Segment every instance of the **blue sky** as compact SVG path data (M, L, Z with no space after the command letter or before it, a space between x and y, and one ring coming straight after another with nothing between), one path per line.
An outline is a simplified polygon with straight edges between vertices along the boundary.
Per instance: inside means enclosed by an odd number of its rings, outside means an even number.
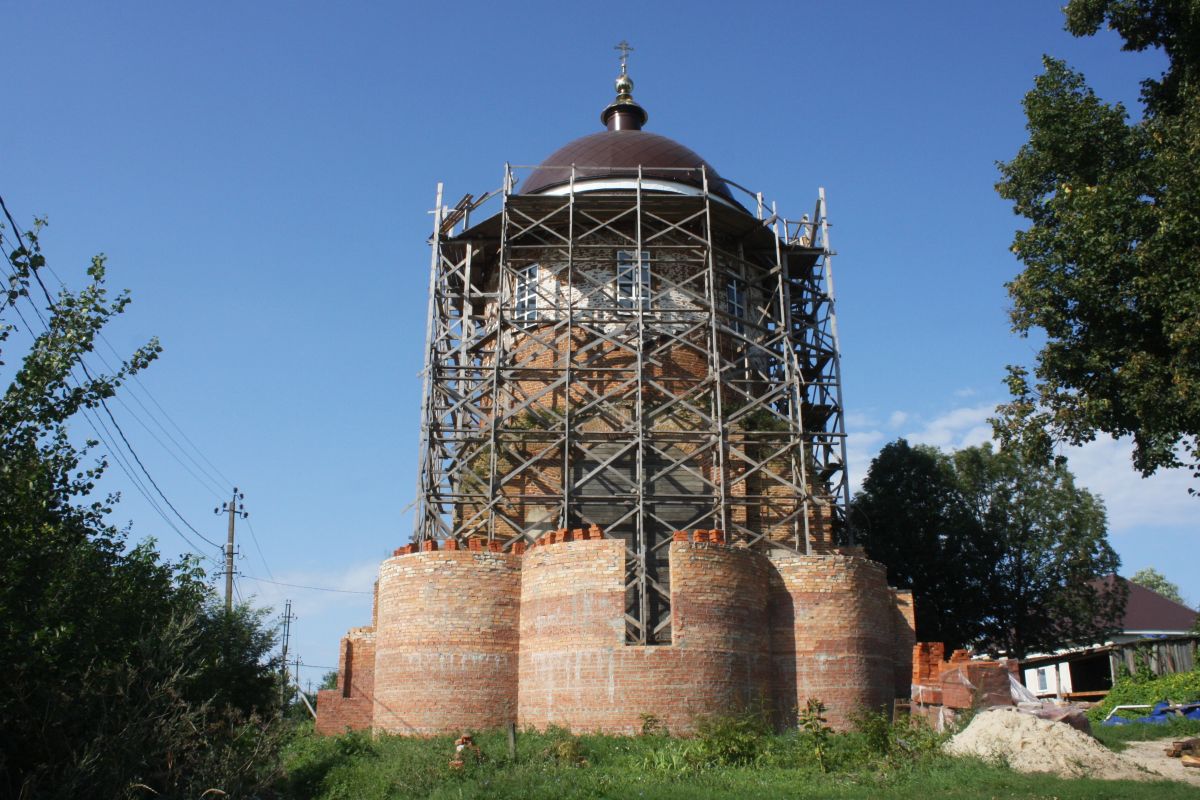
M182 516L213 541L224 539L224 521L211 513L235 482L244 490L252 528L242 527L239 591L269 605L295 602L294 644L314 681L336 658L338 636L369 618L368 590L379 561L410 537L428 260L426 240L438 180L451 200L498 187L505 163L535 164L566 141L596 130L616 72L615 42L629 39L636 99L651 113L648 129L680 140L738 183L765 192L791 218L811 210L819 185L829 197L853 480L859 482L877 448L898 436L950 448L984 441L1006 362L1031 362L1036 346L1009 333L1003 284L1019 270L1007 247L1019 221L995 194L996 160L1011 158L1026 137L1020 102L1048 52L1081 69L1102 97L1136 107L1139 80L1164 68L1161 55L1123 53L1111 33L1080 40L1063 33L1059 2L631 3L511 3L500 4L40 2L10 5L5 14L5 122L0 131L0 191L20 222L46 215L45 252L59 277L77 287L92 253L108 254L111 287L130 289L135 301L106 337L123 354L156 334L165 353L113 409L141 457ZM1179 555L1196 551L1196 507L1181 473L1143 481L1129 468L1127 444L1102 440L1068 455L1082 483L1104 496L1125 574L1154 565L1200 602L1200 579ZM115 518L173 555L187 548L114 466L108 483L125 494ZM340 594L277 586L253 578L347 590Z

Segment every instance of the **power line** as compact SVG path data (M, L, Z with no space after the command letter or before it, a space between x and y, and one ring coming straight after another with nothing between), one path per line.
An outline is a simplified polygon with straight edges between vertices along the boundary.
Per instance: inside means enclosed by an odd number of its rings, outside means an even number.
M287 587L331 592L369 595L375 593L372 591L349 590L289 583L282 582L260 578L243 574L242 578Z
M263 565L271 579L274 580L274 576L268 565L256 535L253 525L246 519L246 523L251 535L251 538L259 555Z
M102 398L100 404L116 430L121 440L140 469L157 493L175 515L189 530L214 547L220 547L216 543L209 539L197 530L175 507L166 496L150 474L132 447L112 413ZM86 375L90 380L94 380L81 360L80 365Z
M162 441L148 425L122 400L120 396L115 396L115 398L126 410L133 419L138 422L155 441L157 443L201 485L205 488L213 491L216 496L221 496L214 489L214 484L206 482L212 480L209 476L201 477L169 447L165 444ZM187 453L180 448L180 452L183 452L186 457ZM135 400L139 402L136 396L131 393ZM164 430L165 434L169 437L171 435ZM173 442L178 448L179 446L177 442ZM152 420L155 419L148 413ZM161 423L159 426L162 429Z
M214 489L214 494L219 498L222 491L221 486L233 483L221 473L221 472L170 415L145 385L138 374L134 373L130 377L134 380L130 386L136 385L155 406L158 410L210 468L211 472L198 462L191 455L162 424L151 410L141 401L136 392L130 391L129 393L146 414L181 453L198 468L211 483L207 488ZM101 330L97 330L96 335L116 358L123 359L120 354L107 338ZM49 263L43 264L63 289L67 288L66 284ZM112 366L98 350L92 350L110 372L115 370ZM136 420L136 415L119 397L117 398ZM166 449L162 442L155 437L156 441ZM138 420L145 428L145 423ZM4 236L0 232L0 240ZM195 474L188 470L196 478Z
M220 497L221 493L220 485L206 469L178 442L131 388L136 384L160 410L164 416L169 416L141 381L136 372L129 376L133 379L133 383L126 383L131 389L128 393L154 423L180 452L203 473L203 477L197 474L172 451L118 394L113 397L125 408L129 415L143 427L152 438L194 478L205 488L213 492L216 497ZM96 335L119 360L123 358L104 335L102 330L97 330ZM98 349L91 350L109 372L117 371ZM47 263L46 267L65 290L66 285ZM188 438L174 421L170 420L185 438ZM193 444L200 456L208 461L202 452Z
M103 409L131 457L159 496L186 527L202 540L214 547L219 546L200 532L183 517L158 486L132 446L103 398L99 398L98 405ZM115 447L101 435L89 416L85 412L84 417L122 469L151 505L176 532L195 550L200 551L166 516L151 498L139 480L135 479L130 468L124 464ZM19 249L24 250L24 244L20 230L0 195L0 207L12 228ZM58 308L36 268L31 267L28 272L33 275L47 301L52 312L57 312ZM26 292L25 297L30 303L47 333L52 331L37 305ZM78 365L88 380L96 383L95 379L80 354ZM9 253L5 256L15 271L17 267ZM68 373L78 389L83 387L72 374ZM24 323L28 326L13 300L12 305ZM96 421L107 431L102 419L97 414ZM19 280L19 273L15 272L10 277Z
M136 392L130 391L130 395L154 422L180 451L213 483L205 487L211 489L216 488L214 493L218 498L222 491L219 487L223 484L232 484L230 480L224 476L221 472L174 420L153 395L141 380L137 372L130 376L134 382L129 386L135 385L141 389L162 414L208 465L214 471L210 473L189 454L186 449L181 446L137 396ZM122 357L104 335L102 330L97 330L96 335L108 348L116 358L122 359ZM9 213L5 205L4 212L12 226L20 247L24 247L19 229ZM118 401L122 403L134 418L148 430L158 443L170 452L169 448L165 446L133 412L118 396ZM44 264L45 268L53 275L63 289L67 288L65 283L49 264ZM109 371L116 371L98 350L92 350ZM43 292L47 293L47 299L50 300L46 287L42 284ZM189 468L188 472L199 479ZM218 477L220 481L214 479L213 473ZM3 205L3 200L0 196L0 205Z
M217 566L221 563L215 558L209 555L203 555L203 549L195 544L171 519L160 507L127 463L124 456L119 449L112 446L108 439L100 433L100 429L107 431L102 419L97 416L93 419L93 413L87 409L81 409L81 414L98 439L105 447L113 458L119 469L124 473L131 483L151 508L162 520L170 528L198 555Z
M157 400L142 383L138 375L133 375L135 382L142 388L146 395L172 426L212 470L216 477L221 479L223 485L233 485L232 481L223 474L175 421ZM113 349L111 345L105 340L106 345Z

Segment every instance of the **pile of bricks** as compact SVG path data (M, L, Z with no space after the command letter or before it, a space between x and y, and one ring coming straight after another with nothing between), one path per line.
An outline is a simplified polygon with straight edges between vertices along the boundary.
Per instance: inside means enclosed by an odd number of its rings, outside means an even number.
M972 658L970 651L961 649L953 651L948 661L944 660L945 644L940 642L918 642L913 649L912 695L912 712L930 720L939 729L963 710L984 707L1013 705L1009 676L1017 673L1018 663L1015 659L985 660Z

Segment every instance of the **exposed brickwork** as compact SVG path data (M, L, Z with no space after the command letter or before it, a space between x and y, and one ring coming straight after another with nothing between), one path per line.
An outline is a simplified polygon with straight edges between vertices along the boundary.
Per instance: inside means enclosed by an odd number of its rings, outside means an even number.
M403 734L429 735L467 728L478 729L497 727L515 718L517 691L517 625L519 613L520 556L486 551L433 550L393 557L382 564L380 574L373 727Z
M884 704L893 697L897 675L912 669L913 682L941 672L942 649L926 644L901 654L899 647L912 637L912 597L886 587L883 567L856 554L765 554L727 543L724 530L677 531L670 546L672 644L651 646L625 645L624 598L625 545L592 528L550 530L534 545L504 554L496 541L470 540L463 549L403 547L380 567L375 614L378 627L353 628L343 640L336 690L319 692L317 731L324 734L369 727L401 734L426 735L497 727L510 720L541 728L555 723L574 729L635 734L645 713L658 717L677 733L689 731L697 717L765 701L781 724L794 724L797 709L810 697L821 698L835 727L843 727L855 710Z
M562 725L578 731L638 732L644 713L656 716L677 732L688 732L699 715L726 712L764 701L783 725L794 724L797 710L811 696L823 700L832 724L842 728L856 709L883 705L893 697L896 671L909 669L912 654L898 655L899 642L911 633L911 599L886 587L884 568L855 554L767 555L725 542L722 531L676 532L670 545L672 644L655 646L625 645L624 601L625 545L594 528L550 531L523 554L494 552L485 541L470 541L467 549L415 550L410 546L382 564L378 588L374 686L369 724L377 730L420 735L495 727L514 719L523 726ZM364 645L354 638L357 628L344 643L340 678L351 677L351 697L322 692L318 730L323 733L367 725L358 697L365 697Z
M508 367L518 367L522 378L506 383L510 405L524 409L519 424L550 429L562 424L565 414L593 406L584 418L572 417L571 425L578 433L602 433L625 429L633 423L637 355L632 345L622 346L578 328L554 330L552 325L532 323L524 333L510 334ZM768 463L766 470L754 468L754 462L780 452L791 435L782 430L767 437L753 419L733 423L727 432L726 465L731 524L764 533L767 539L802 548L803 522L795 518L800 502L795 486L801 482L786 453ZM552 443L525 444L508 441L499 446L495 466L502 479L498 492L511 500L493 520L495 535L506 540L520 533L516 526L557 518L563 492L562 451ZM643 399L651 408L674 397L687 396L709 378L708 333L691 333L683 341L662 345L643 366ZM808 513L809 538L815 552L832 551L834 522L819 491ZM654 418L648 434L678 431L697 433L702 421L681 406L675 413ZM722 478L709 450L700 450L688 463L688 468L719 484ZM484 490L492 453L486 451L471 464L472 473L466 479L473 489ZM456 524L477 517L482 527L489 517L480 506L467 503L456 508ZM727 416L746 402L744 396L723 386L721 392ZM675 442L672 458L695 451L696 443ZM731 343L722 334L718 349L729 350ZM570 367L570 382L555 385ZM595 396L607 396L605 404L594 404Z
M1015 659L974 660L968 650L954 650L949 661L944 661L944 644L940 642L923 642L915 644L912 650L912 713L928 718L939 731L964 710L999 705L1012 705L1009 675L1017 673L1018 663Z
M586 540L537 548L526 557L522 590L520 723L543 727L554 723L575 729L627 733L639 731L643 714L653 714L675 731L688 731L698 715L740 708L769 694L769 682L765 612L768 562L761 555L710 541L696 543L677 541L670 545L674 644L662 646L629 646L624 644L623 598L624 544L615 540Z
M895 613L893 617L894 644L893 655L895 662L894 674L895 680L895 697L909 696L914 661L915 629L915 613L912 592L908 590L892 590Z
M318 691L317 707L318 713L315 729L318 734L326 735L342 733L346 730L361 730L369 728L372 724L374 696L374 676L376 660L374 627L353 628L342 638L339 657L337 689Z
M797 708L803 708L809 698L818 698L826 705L831 726L846 727L855 710L884 707L894 697L894 606L883 565L859 557L830 554L805 556L776 551L770 555L776 572L772 575L770 619L777 717L787 725L795 724Z

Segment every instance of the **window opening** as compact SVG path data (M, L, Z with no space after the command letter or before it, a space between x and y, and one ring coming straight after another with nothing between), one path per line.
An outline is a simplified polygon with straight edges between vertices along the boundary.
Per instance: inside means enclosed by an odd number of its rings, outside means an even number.
M726 309L731 318L730 326L737 334L743 334L745 328L744 321L746 317L746 297L747 289L745 281L740 278L731 276L726 281Z
M524 322L532 322L538 319L537 308L538 264L534 263L517 270L514 297L514 320Z
M628 251L622 250L617 252L617 271L616 275L617 305L619 309L634 309L640 306L644 311L650 308L650 257L648 251Z

